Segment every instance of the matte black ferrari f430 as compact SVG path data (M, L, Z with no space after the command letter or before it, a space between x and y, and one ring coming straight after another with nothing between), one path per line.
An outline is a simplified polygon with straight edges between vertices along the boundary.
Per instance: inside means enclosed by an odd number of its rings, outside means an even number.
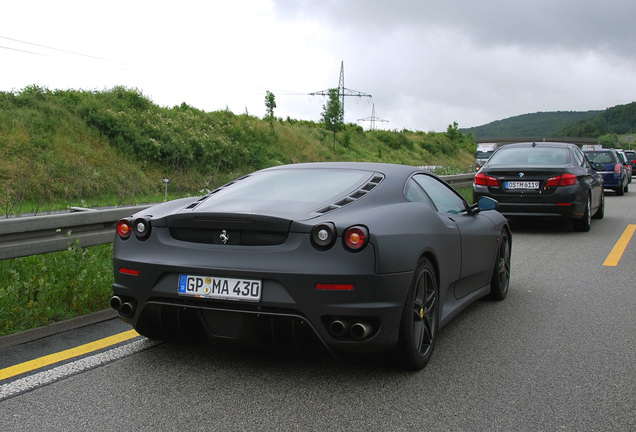
M302 345L303 338L317 337L329 351L368 353L393 351L402 366L420 370L429 361L439 329L469 304L484 296L497 300L505 298L510 283L511 234L505 218L496 210L497 202L486 197L470 207L460 195L438 177L422 169L399 165L364 163L315 163L274 167L246 175L202 197L180 199L151 207L118 222L114 250L114 278L112 307L141 334L156 339L181 339L197 334L212 338L251 340L290 338Z

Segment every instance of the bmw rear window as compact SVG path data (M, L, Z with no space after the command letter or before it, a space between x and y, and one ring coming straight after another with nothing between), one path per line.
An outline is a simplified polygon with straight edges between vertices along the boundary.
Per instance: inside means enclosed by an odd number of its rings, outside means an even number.
M538 146L534 147L507 147L503 146L489 159L489 165L561 165L569 163L569 152L567 148L551 147L542 147Z

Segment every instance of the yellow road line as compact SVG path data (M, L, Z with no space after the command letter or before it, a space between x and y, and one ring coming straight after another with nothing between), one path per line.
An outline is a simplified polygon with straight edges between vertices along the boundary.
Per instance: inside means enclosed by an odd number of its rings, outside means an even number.
M0 370L0 381L9 378L66 360L92 352L138 337L139 335L134 329L124 332L76 347L38 358L16 365L5 368Z
M603 264L603 266L617 266L619 261L623 254L636 229L636 224L629 224L615 245Z

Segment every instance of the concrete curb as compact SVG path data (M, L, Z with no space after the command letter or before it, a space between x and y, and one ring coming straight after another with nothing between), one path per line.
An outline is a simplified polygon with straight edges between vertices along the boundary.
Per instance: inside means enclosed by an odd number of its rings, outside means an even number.
M0 337L0 349L6 348L30 342L60 333L101 322L117 318L116 312L112 309L105 310L55 323L45 326L33 329L26 330L18 333Z

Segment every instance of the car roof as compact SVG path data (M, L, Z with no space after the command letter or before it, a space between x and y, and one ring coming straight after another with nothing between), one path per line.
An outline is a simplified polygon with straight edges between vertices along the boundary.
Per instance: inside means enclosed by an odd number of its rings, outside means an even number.
M533 146L563 148L578 147L577 145L570 143L559 142L545 141L537 141L533 142L523 142L507 144L500 147L501 148L507 148L526 147Z
M424 168L420 167L387 163L365 162L312 162L305 163L281 165L268 168L260 171L277 170L300 169L333 169L360 170L380 173L392 179L405 179L416 172L429 171Z
M353 169L385 172L401 172L418 170L413 166L387 163L373 162L307 162L309 163L304 163L281 165L276 166L266 169L317 169L328 169L332 168L341 169Z

